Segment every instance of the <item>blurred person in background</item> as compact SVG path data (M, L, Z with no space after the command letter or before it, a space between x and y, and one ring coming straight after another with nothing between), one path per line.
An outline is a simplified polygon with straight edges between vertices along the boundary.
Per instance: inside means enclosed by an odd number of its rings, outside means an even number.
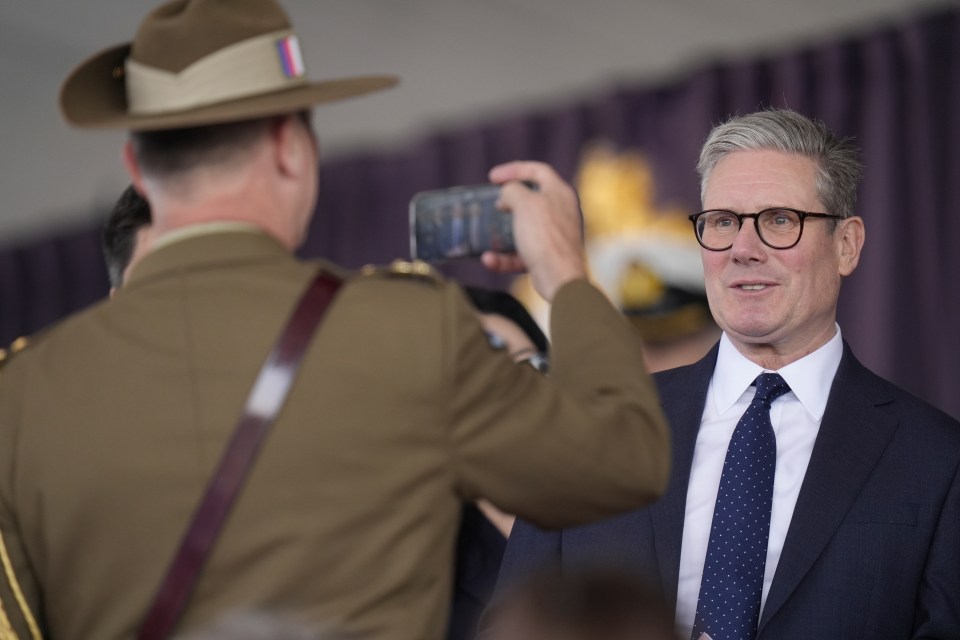
M130 184L123 192L109 214L102 233L102 249L109 279L111 296L117 292L128 278L130 270L148 253L152 245L152 219L149 204Z
M711 316L706 295L699 249L696 241L678 241L673 230L669 234L656 227L619 236L598 238L588 244L588 258L593 279L635 326L642 337L645 360L650 371L657 372L695 362L703 357L716 343L720 336L720 330ZM689 235L689 225L685 224L682 230Z
M627 573L610 570L565 571L547 571L531 575L496 594L490 608L484 613L477 638L484 640L677 640L670 610L660 597L646 585Z

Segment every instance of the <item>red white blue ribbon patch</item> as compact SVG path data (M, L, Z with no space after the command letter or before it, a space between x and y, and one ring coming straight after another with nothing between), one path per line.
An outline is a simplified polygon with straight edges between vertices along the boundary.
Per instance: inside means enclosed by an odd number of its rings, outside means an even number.
M305 73L305 69L297 35L290 35L277 41L277 48L284 73L287 78L297 78L302 77Z

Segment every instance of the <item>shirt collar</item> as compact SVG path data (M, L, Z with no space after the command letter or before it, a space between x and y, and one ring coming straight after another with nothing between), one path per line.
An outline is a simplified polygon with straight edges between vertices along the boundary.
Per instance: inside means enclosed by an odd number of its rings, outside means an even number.
M842 356L843 348L840 328L836 324L836 333L828 342L815 351L777 371L784 378L793 393L811 417L817 421L822 419L831 386ZM720 340L718 356L712 382L717 411L722 414L731 408L751 385L756 377L766 370L742 355L724 332Z

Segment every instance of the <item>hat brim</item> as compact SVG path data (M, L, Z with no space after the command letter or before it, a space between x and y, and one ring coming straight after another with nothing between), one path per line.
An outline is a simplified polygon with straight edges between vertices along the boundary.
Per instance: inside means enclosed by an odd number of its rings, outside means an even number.
M145 130L173 129L223 123L294 112L324 103L336 101L392 87L399 81L395 76L378 76L352 77L312 83L289 89L186 110L162 114L136 115L128 112L124 74L124 62L130 53L131 45L127 43L100 52L78 66L66 79L60 91L60 107L65 120L71 125L82 128Z

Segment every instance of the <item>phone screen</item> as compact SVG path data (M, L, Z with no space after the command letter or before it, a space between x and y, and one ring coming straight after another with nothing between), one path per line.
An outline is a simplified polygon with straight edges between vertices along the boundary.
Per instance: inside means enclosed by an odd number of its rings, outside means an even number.
M459 258L476 257L487 251L510 253L515 251L511 213L496 209L500 185L480 185L417 193L410 202L410 214L411 254L413 258L433 262Z

